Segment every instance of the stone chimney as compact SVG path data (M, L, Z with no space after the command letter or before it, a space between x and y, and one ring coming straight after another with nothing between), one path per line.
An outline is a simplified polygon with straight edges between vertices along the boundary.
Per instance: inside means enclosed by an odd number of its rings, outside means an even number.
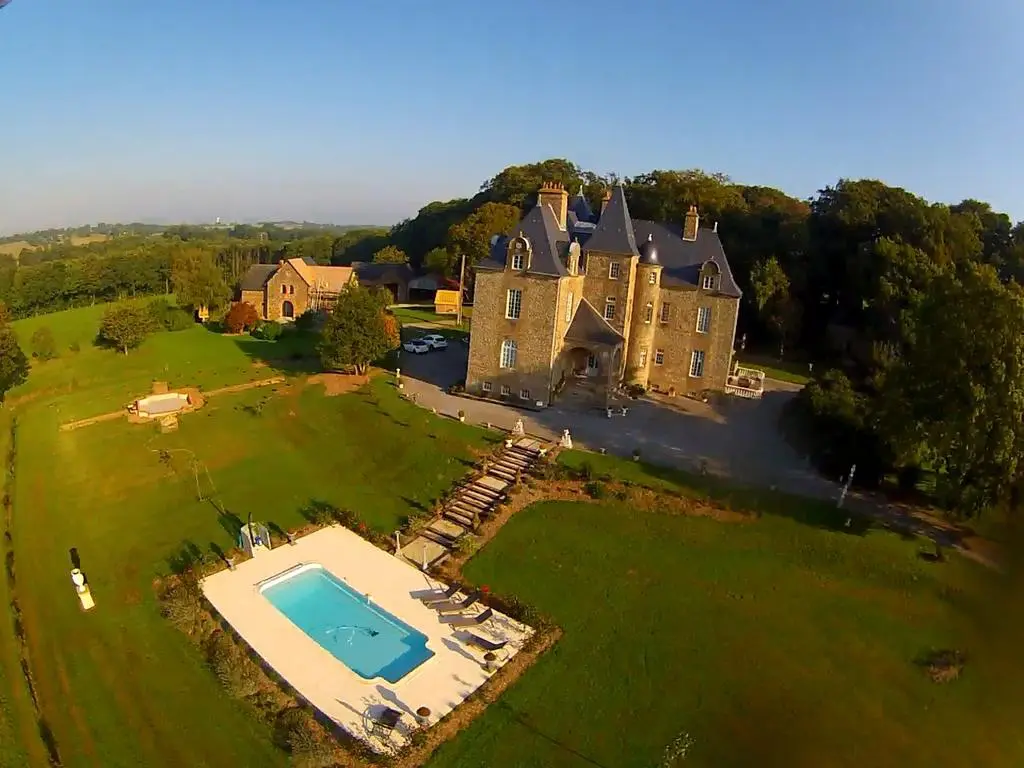
M607 206L611 199L612 194L610 189L606 190L603 196L601 204L601 209L600 213L603 214Z
M567 223L568 194L561 183L555 182L544 182L538 194L538 202L542 205L549 204L561 229L565 231Z
M689 209L685 217L682 239L686 241L697 241L699 226L699 214L695 205L690 205Z

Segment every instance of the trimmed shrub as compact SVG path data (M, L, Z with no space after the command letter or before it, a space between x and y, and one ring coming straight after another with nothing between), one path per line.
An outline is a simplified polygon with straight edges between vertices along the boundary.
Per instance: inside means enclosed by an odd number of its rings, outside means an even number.
M604 498L608 493L602 482L598 481L589 481L584 485L584 490L587 495L596 500Z
M282 335L283 329L281 325L275 322L266 321L258 324L251 330L251 335L256 338L268 341L275 341Z

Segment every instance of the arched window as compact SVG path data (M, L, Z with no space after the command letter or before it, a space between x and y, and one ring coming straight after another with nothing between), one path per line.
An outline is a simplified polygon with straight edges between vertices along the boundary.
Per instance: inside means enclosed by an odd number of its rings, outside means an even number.
M654 306L653 302L647 302L645 310L645 323L650 324L653 319L654 310Z
M507 339L502 342L501 348L500 367L504 369L511 369L515 367L517 352L517 343L515 340Z

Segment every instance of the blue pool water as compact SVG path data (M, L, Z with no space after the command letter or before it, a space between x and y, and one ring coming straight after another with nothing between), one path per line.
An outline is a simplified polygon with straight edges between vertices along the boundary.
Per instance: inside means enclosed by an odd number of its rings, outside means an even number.
M381 677L393 684L434 655L426 646L427 637L373 603L320 566L312 566L261 590L263 595L294 624L353 671L365 679Z

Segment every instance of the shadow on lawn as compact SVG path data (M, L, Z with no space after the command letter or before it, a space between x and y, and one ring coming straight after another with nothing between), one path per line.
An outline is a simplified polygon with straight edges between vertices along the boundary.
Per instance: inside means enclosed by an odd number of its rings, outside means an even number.
M787 518L811 527L860 536L864 535L877 526L875 520L854 510L837 508L833 502L795 495L781 491L738 485L724 479L694 474L678 469L641 461L636 464L643 474L655 480L675 486L682 495L691 495L695 492L732 509Z
M248 335L238 335L233 337L234 342L243 353L254 362L276 373L289 374L310 374L319 372L321 368L316 352L316 334L285 326L281 335L277 340L269 341L258 339ZM217 333L216 329L208 328L211 333Z
M550 744L588 764L600 768L611 768L611 767L592 758L545 732L529 721L520 713L503 700L500 700L490 706L499 710L511 720Z

